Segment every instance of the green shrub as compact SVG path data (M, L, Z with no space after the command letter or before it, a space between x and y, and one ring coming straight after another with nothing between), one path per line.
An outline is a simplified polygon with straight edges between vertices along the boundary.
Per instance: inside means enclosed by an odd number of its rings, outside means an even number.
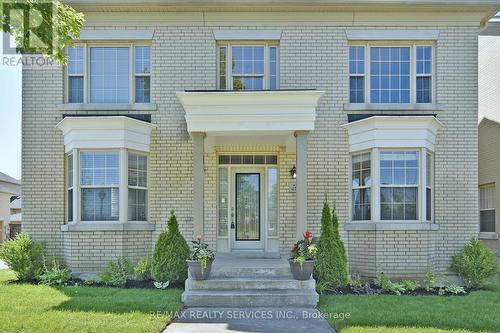
M119 258L115 261L110 261L105 269L101 272L100 277L101 281L106 285L111 286L121 287L125 286L127 280L131 279L133 275L133 269L130 261L124 258Z
M6 262L10 269L14 271L18 279L19 280L24 282L36 280L43 271L43 258L45 251L45 243L34 241L27 233L21 232L13 240L9 240L0 245L0 259Z
M144 258L140 260L134 268L135 278L137 280L143 281L148 280L151 278L151 260L148 256L148 258Z
M431 267L428 267L425 273L423 283L424 283L424 287L427 292L431 291L436 287L437 283L437 278L434 272Z
M44 263L44 268L43 273L39 276L40 284L48 285L52 286L53 285L60 285L67 281L71 278L71 271L67 268L59 264L55 257L52 257L50 264Z
M334 207L333 214L333 223L332 220L332 213L325 197L322 214L321 229L321 234L317 243L317 250L314 275L318 284L324 288L335 288L347 285L348 281L347 262L344 245L340 238L338 227L338 220L336 212Z
M456 295L461 294L467 293L463 287L452 284L450 285L445 287L444 290L447 293Z
M399 283L402 285L406 292L410 292L415 291L418 287L419 289L420 285L418 281L412 280L403 280Z
M453 256L451 269L459 275L464 281L467 287L472 288L477 288L481 286L486 279L494 275L498 270L498 264L496 258L495 253L489 249L485 247L483 243L477 238L473 237L457 255Z
M399 295L405 292L406 291L403 285L398 283L392 282L390 279L390 277L382 273L377 276L377 277L374 282L378 287L379 287L385 292L393 294Z
M189 257L190 253L189 247L184 237L180 234L177 221L173 210L172 212L168 222L167 230L161 233L153 251L151 267L151 272L152 278L156 281L184 282L187 277L187 265L186 261Z
M359 288L363 286L363 283L359 274L352 274L348 282L348 285L353 288Z

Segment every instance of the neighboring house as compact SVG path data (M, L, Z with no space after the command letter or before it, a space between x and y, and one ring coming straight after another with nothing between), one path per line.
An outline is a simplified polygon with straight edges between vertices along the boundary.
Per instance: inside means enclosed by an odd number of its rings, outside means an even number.
M347 248L350 272L373 278L382 271L394 277L422 277L428 268L447 274L451 258L478 230L477 35L500 5L500 1L357 0L281 1L188 1L146 2L129 0L115 1L65 1L86 14L85 28L69 53L69 66L23 66L23 228L64 260L75 273L98 272L111 260L123 256L134 262L149 255L160 232L164 231L170 210L176 211L181 233L189 240L200 234L216 251L288 258L292 245L308 229L319 235L324 194L337 209L341 234Z
M18 180L5 174L0 172L0 242L1 242L8 238L9 233L9 229L11 221L11 203L13 199L20 195L21 191L21 182Z
M480 219L479 236L487 246L494 250L500 257L500 242L499 238L500 226L500 146L497 144L500 143L500 123L487 118L483 118L479 125L479 213Z
M480 121L479 126L479 213L480 219L479 236L485 244L494 250L500 257L500 242L499 238L500 228L500 150L498 144L500 140L500 84L499 80L500 74L500 18L492 18L486 28L479 35L479 54L478 63L479 67L478 94L479 117Z
M15 238L15 236L21 232L22 220L21 206L22 206L21 198L19 197L15 197L12 201L10 205L10 221L9 234L9 238Z

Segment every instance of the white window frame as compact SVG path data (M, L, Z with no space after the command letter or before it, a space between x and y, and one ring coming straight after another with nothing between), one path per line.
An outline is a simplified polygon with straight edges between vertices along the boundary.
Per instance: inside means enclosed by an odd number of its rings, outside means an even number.
M66 169L65 177L66 189L65 193L66 201L65 199L66 205L66 222L73 222L75 219L74 203L73 205L73 201L70 206L69 197L69 191L72 191L72 199L74 199L75 184L74 179L75 181L74 169L75 171L74 164L75 160L72 152L65 155L65 171ZM72 219L69 218L69 214L70 208L72 211ZM69 181L70 169L71 171L71 187ZM70 159L72 163L71 168L69 167L69 163Z
M358 151L351 154L350 159L349 167L350 173L350 191L351 203L350 207L351 213L351 220L356 222L371 221L373 218L373 209L372 205L373 201L373 156L372 158L373 153L372 150L364 150L362 151ZM370 153L370 172L371 186L360 186L354 187L352 184L352 175L353 171L352 167L352 163L354 156L366 154L366 153ZM370 203L370 210L371 208L370 215L371 219L367 220L354 220L354 205L353 190L370 189L370 196L371 200Z
M264 47L264 74L262 75L263 79L263 90L267 90L270 89L270 47L276 47L276 90L279 90L279 63L279 41L273 41L262 42L254 41L219 41L217 44L216 60L217 64L217 89L221 89L220 82L220 47L226 47L226 90L233 90L232 55L232 47ZM259 75L246 75L249 77L259 77ZM233 75L236 76L246 76L244 75Z
M394 223L398 224L421 223L425 223L429 224L434 222L434 173L431 169L431 220L426 220L426 210L427 206L426 199L426 161L427 157L431 156L431 167L433 170L434 157L434 153L426 148L416 148L412 147L404 148L400 147L392 148L388 147L380 148L377 147L358 151L350 152L349 169L349 220L354 223L360 224L365 223ZM380 164L380 159L381 153L386 151L418 152L418 182L416 186L402 186L398 185L394 186L382 186L380 180L380 175L381 171ZM371 220L354 220L353 203L353 197L352 174L352 157L361 153L365 153L370 151L371 161ZM417 187L417 220L381 220L381 205L380 192L382 187Z
M351 103L348 97L349 104L390 104L394 105L403 104L411 104L426 105L436 103L436 51L435 42L427 41L390 41L372 41L366 42L358 41L348 42L348 47L355 46L364 46L365 52L365 58L364 103ZM410 47L410 98L409 103L371 103L371 60L370 56L371 52L371 47ZM419 76L431 77L431 101L428 103L416 103L416 83L417 79L416 70L416 50L417 46L427 46L431 47L432 63L432 71L431 75L426 74ZM349 52L347 52L347 68L349 68ZM352 77L348 69L349 77Z
M78 160L81 164L81 153L89 152L110 153L118 153L118 184L113 186L109 185L85 185L81 184L81 168L78 164L77 171L79 174L79 179L78 188L80 201L79 203L80 213L79 220L85 222L95 222L100 220L83 220L83 201L82 203L83 197L82 193L84 189L93 189L98 188L113 189L117 189L119 194L118 211L118 216L116 220L103 220L107 222L112 221L119 221L121 216L120 215L120 198L121 194L120 192L120 188L122 184L120 184L120 175L122 167L120 162L120 151L117 149L81 149L77 152L79 157ZM75 171L73 168L73 172Z
M149 217L149 200L148 196L149 192L149 168L150 170L149 163L149 158L148 154L143 152L129 149L127 151L127 167L126 165L127 173L127 193L129 189L144 190L146 194L145 198L145 202L146 212L145 211L146 219L144 220L139 220L131 219L129 215L128 220L134 222L143 222L148 221ZM128 158L129 154L132 154L146 157L146 187L129 185L128 178L128 173L129 169L128 164ZM127 199L127 211L130 203Z
M478 195L479 202L478 207L479 205L479 232L482 234L493 234L497 232L496 223L497 223L496 218L495 196L496 192L495 194L496 184L494 183L486 183L488 184L483 184L479 185L479 197ZM481 231L481 226L480 213L484 211L494 211L495 221L494 227L495 227L494 231ZM481 189L485 189L483 188L492 188L493 196L493 204L492 208L488 207L489 208L481 208Z
M122 148L85 148L71 149L67 156L73 156L73 221L66 221L72 224L78 223L87 224L115 224L132 222L145 223L149 221L149 208L150 164L150 157L148 153L132 149ZM119 162L118 167L119 171L119 182L118 186L88 185L80 185L80 152L118 152L119 156ZM147 156L147 170L146 205L146 221L138 221L130 220L128 216L128 152ZM118 220L107 220L103 221L93 220L82 220L82 195L81 193L83 188L118 188L119 192L119 204L118 208L119 212ZM67 170L65 176L68 177Z
M132 58L133 64L132 63L133 71L133 102L136 103L150 103L151 101L151 80L152 64L152 60L151 45L139 44L135 44L132 46L133 50L133 60ZM150 68L149 73L137 73L135 64L136 58L136 48L138 47L150 47ZM135 84L136 80L137 77L144 78L149 77L150 81L150 88L149 86L150 94L150 102L137 102L136 99L137 98L136 93L136 88Z
M135 46L143 46L150 47L152 51L151 43L135 43L113 42L92 42L90 43L75 43L73 47L83 47L83 84L84 88L83 97L83 103L70 103L73 104L101 104L99 103L92 103L90 99L90 49L93 47L129 47L129 99L128 103L136 103L135 88L135 79L136 75L135 70ZM69 76L70 76L66 67L64 71L64 82L65 86L64 93L64 99L65 103L69 103ZM149 76L150 78L153 71L152 52L150 54L150 71ZM151 92L151 79L150 81L150 94ZM114 104L124 104L122 103L111 103ZM145 104L141 102L140 104Z

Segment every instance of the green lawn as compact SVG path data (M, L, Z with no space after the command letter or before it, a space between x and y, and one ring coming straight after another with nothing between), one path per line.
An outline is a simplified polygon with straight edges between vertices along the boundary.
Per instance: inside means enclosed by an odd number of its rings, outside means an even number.
M164 312L176 311L181 308L180 296L182 291L178 289L161 290L143 289L129 289L86 287L52 287L24 284L13 284L7 282L15 278L10 270L0 270L0 332L92 332L160 332L170 319ZM162 314L155 317L149 313L158 311Z
M387 332L391 333L450 332L456 333L469 332L500 332L500 275L498 275L486 286L485 290L473 292L465 296L442 297L438 296L397 296L385 295L377 296L361 295L321 296L319 306L321 313L350 313L350 318L346 320L341 320L333 318L329 319L330 323L339 331L343 333L372 333Z

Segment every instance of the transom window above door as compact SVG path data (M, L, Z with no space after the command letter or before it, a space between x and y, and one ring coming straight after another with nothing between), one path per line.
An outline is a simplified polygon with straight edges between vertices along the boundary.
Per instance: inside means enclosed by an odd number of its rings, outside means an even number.
M239 44L224 43L218 45L218 89L225 90L274 90L278 88L278 46L275 44L264 43L260 44Z
M362 45L350 45L349 50L349 103L398 104L421 103L434 103L435 97L435 81L433 77L434 69L434 46L415 44L390 46L374 44L364 44Z
M68 61L66 83L66 102L71 103L150 103L151 50L150 46L125 44L121 45L92 45L82 44L67 49Z

